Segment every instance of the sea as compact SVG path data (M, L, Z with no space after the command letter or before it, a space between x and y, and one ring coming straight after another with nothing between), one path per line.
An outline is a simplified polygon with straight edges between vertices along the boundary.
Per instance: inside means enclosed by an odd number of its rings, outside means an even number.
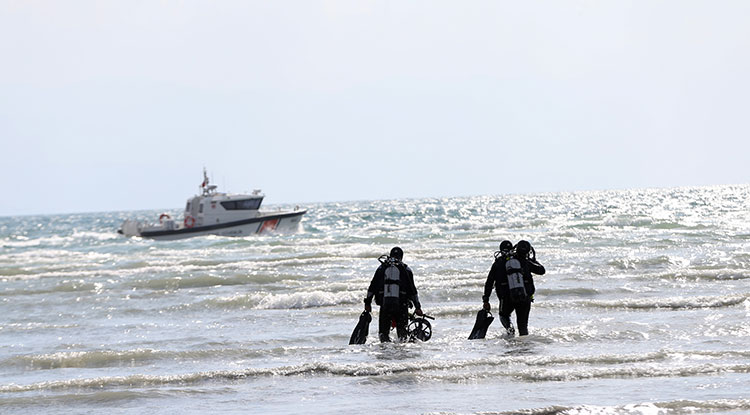
M167 242L123 237L115 232L125 218L155 221L162 210L0 217L0 414L362 414L750 414L750 184L724 186L363 201L309 204L299 232L237 238L209 236ZM379 343L377 333L377 306L365 345L348 345L378 259L398 245L414 274L424 312L434 317L429 341ZM482 289L500 241L529 240L547 274L534 277L537 290L531 311L528 336L509 336L496 319L484 340L467 340L481 304ZM499 304L493 293L493 312Z

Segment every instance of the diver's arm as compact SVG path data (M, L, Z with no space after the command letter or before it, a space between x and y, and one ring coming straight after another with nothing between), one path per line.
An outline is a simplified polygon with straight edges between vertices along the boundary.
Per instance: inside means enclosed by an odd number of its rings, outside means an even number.
M371 306L372 298L377 294L378 281L381 280L382 282L382 267L379 267L376 271L372 279L367 292L364 302L365 306L365 310L369 312L371 311Z
M419 316L420 316L424 315L421 309L421 305L419 301L418 294L415 293L411 298L411 300L413 303L415 307L415 311L414 313Z
M489 299L493 289L495 282L495 268L494 263L487 277L484 288L484 294L482 297L483 303L489 303Z
M416 286L415 286L413 274L410 268L406 266L405 270L407 274L408 284L409 282L409 294L410 294L408 298L412 301L415 307L415 314L422 315L421 305L419 300L418 293Z
M419 301L418 294L414 294L414 295L410 297L410 298L413 303L415 307L415 314L420 315L422 315L421 305Z
M544 267L539 263L534 260L528 258L527 262L528 268L531 273L539 275L544 275L546 271Z
M366 296L364 300L365 304L370 304L375 294L374 289L375 282L377 277L377 272L376 274L373 278L368 288L368 290Z

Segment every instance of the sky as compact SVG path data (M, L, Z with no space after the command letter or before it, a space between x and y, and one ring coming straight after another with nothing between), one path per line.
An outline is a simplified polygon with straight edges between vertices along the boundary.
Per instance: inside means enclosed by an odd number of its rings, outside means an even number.
M636 1L510 1L370 0L70 1L0 0L0 173L4 179L0 199L0 216L170 208L180 208L199 188L204 166L221 191L241 192L262 188L269 204L301 204L314 202L732 184L750 183L750 2L670 0Z

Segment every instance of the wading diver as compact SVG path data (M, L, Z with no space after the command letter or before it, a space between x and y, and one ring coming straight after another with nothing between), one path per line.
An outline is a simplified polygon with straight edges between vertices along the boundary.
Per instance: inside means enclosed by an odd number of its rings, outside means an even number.
M524 240L519 241L514 247L511 242L506 240L501 243L499 251L495 253L495 259L487 278L482 299L484 309L490 311L491 307L489 299L494 285L499 301L499 309L498 314L501 323L510 334L514 334L514 329L510 319L511 313L515 311L519 335L528 335L528 319L535 289L532 274L545 275L545 268L536 259L535 252L530 243Z
M402 262L404 253L400 247L393 247L388 256L380 257L381 264L377 269L369 286L364 303L365 311L369 313L372 309L371 304L373 298L380 307L379 320L379 336L381 342L390 342L390 330L392 326L396 327L398 337L400 341L408 341L407 327L408 321L408 310L410 305L414 306L416 315L423 316L412 271L406 264Z

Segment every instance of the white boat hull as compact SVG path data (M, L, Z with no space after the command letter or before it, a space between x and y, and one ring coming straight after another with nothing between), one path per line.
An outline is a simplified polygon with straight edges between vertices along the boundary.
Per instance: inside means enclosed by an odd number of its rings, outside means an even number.
M143 227L138 222L126 221L118 232L126 236L139 236L145 238L160 240L175 240L198 236L213 235L237 237L269 233L293 233L299 230L302 215L307 212L303 211L283 212L274 213L270 212L261 214L254 218L206 226L199 226L189 227L181 226L172 230L165 226Z

